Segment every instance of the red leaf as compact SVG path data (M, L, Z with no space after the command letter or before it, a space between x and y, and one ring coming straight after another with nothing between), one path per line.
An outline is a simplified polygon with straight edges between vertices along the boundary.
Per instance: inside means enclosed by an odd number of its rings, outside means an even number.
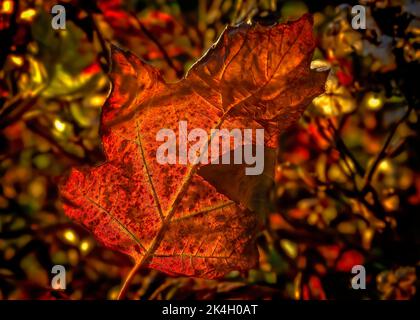
M265 128L265 142L267 147L275 148L278 134L299 118L308 103L323 90L326 74L313 71L309 67L315 44L312 34L312 22L310 16L305 16L296 22L268 27L244 24L235 28L228 28L214 47L195 64L184 79L174 84L166 83L155 68L145 63L132 54L113 47L112 55L113 65L110 76L114 87L102 111L101 128L103 146L107 161L98 167L74 169L60 187L66 214L88 228L107 246L131 256L138 267L150 267L172 274L213 278L220 277L232 270L247 270L257 263L257 250L254 242L257 220L256 215L247 208L250 199L236 199L239 189L225 188L218 179L211 179L212 170L204 170L214 186L197 173L200 165L160 165L156 159L156 151L162 142L156 141L156 133L163 128L171 129L179 136L179 122L186 120L190 128L202 128L209 133L212 128ZM261 185L252 180L243 180L236 169L235 177L250 187ZM246 195L254 196L249 187ZM225 190L232 200L220 190Z

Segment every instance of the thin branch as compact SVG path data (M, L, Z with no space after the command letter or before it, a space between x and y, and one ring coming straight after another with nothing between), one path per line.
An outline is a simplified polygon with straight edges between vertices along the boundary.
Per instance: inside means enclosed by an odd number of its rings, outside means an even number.
M84 163L84 162L86 158L84 157L82 158L75 155L71 153L66 150L52 137L48 134L46 132L48 131L44 128L39 126L35 121L31 120L30 121L26 121L26 125L29 130L38 135L46 140L55 148L59 150L60 154L77 163Z
M353 190L347 190L343 188L336 186L335 187L340 193L349 198L356 199L361 203L370 211L377 214L377 218L387 223L384 219L385 212L379 200L379 198L375 189L369 185L370 187L364 190L360 191L357 186L355 175L349 163L347 162L346 155L352 160L358 173L362 176L364 176L365 170L356 159L349 149L347 147L342 139L339 134L339 128L337 130L329 118L329 126L334 135L335 140L336 142L335 147L340 153L343 157L345 165L351 173L351 177L353 185ZM370 191L373 199L373 204L369 203L364 196ZM328 141L332 142L328 135L323 131L325 130L320 130L321 135ZM317 120L318 127L322 128L322 127Z
M341 154L346 155L351 159L354 164L356 170L359 175L363 176L365 172L365 170L364 169L349 149L341 137L338 133L338 132L331 120L332 119L328 119L329 126L334 133L335 141L335 145L337 149Z
M374 174L378 166L384 158L388 156L387 150L398 128L408 117L413 109L413 105L410 105L407 110L405 114L403 115L399 121L397 121L391 129L389 134L381 150L378 154L374 161L374 162L370 169L366 175L364 181L364 185L362 189L363 191L367 191L369 189L369 185L370 185Z
M284 211L280 209L280 214L284 220L296 230L293 232L298 232L299 230L303 230L307 232L312 236L316 237L316 236L324 238L326 242L333 243L340 241L349 245L358 250L367 254L366 249L361 246L356 238L350 235L341 234L336 230L327 226L323 229L319 229L318 227L314 226L297 219L291 217Z
M163 56L164 59L167 63L169 67L175 71L176 75L178 78L182 78L183 74L184 74L183 70L177 68L170 57L165 49L156 37L148 30L134 13L132 13L133 18L135 19L140 29L156 46L159 50Z
M4 107L0 115L0 129L3 129L21 119L22 116L34 106L39 96L36 95L26 99L19 98L15 101L11 102L9 106Z
M110 55L108 47L100 29L99 28L92 13L88 13L90 20L91 18L93 28L97 36L101 46L102 50L101 54L104 58L106 62L106 68L101 62L101 66L104 71L104 72L108 72L110 67Z

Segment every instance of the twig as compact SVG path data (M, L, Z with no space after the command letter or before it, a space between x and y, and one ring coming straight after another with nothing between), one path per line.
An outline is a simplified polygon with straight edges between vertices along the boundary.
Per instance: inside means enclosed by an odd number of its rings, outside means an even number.
M320 229L314 226L308 224L299 220L294 219L285 212L281 210L280 214L285 221L294 228L296 232L300 230L303 230L315 237L319 236L320 237L324 237L326 242L333 243L338 240L343 242L364 253L367 254L366 250L361 246L359 244L356 238L349 235L345 235L340 233L336 230L332 228L326 226L324 229Z
M161 284L151 295L149 299L152 300L153 300L157 299L160 294L165 290L168 288L173 285L173 281L169 281Z
M34 96L26 99L17 98L16 101L11 102L9 106L6 107L5 106L0 115L0 129L6 128L8 126L19 120L30 108L34 106L39 96Z
M176 75L178 78L182 78L184 72L176 67L165 49L156 37L148 30L134 13L132 13L133 18L135 19L140 29L156 46L162 54L164 59L167 63L169 67L175 71Z
M59 150L61 154L70 159L78 163L83 163L85 159L86 158L80 158L64 149L56 140L46 133L48 131L43 128L40 128L36 122L32 120L26 122L26 125L29 130L45 139L46 140L54 147Z
M88 13L90 20L91 18L93 28L97 36L101 46L102 50L102 54L101 54L105 59L107 65L106 67L106 71L102 63L101 64L103 70L104 68L104 72L108 72L110 67L110 56L109 52L108 47L104 38L98 26L92 13Z
M352 160L358 173L362 176L364 176L365 170L356 159L349 149L347 147L342 139L339 134L339 132L332 123L329 118L329 125L332 130L333 131L336 143L335 146L338 151L343 155L344 162L351 173L351 176L354 190L347 190L343 188L336 186L335 188L346 197L356 199L362 203L369 211L374 212L378 214L377 218L383 220L385 213L381 204L379 198L375 189L371 187L364 190L358 190L357 184L355 178L354 173L346 159L346 155ZM373 199L373 205L366 200L365 196L367 192L371 192ZM320 130L321 135L327 140L331 142L332 141L323 130ZM317 122L318 126L321 127L321 125ZM387 223L386 221L383 222Z
M364 181L364 185L362 189L365 192L367 192L371 183L374 174L377 168L380 163L387 155L387 151L388 147L392 140L398 128L408 117L413 109L413 105L410 105L407 110L405 114L403 115L399 121L397 121L391 129L390 133L387 138L381 150L378 154L374 161L374 162L370 169L366 175Z
M332 119L328 119L329 126L332 130L334 133L335 141L335 145L338 151L344 155L346 155L351 159L355 166L357 173L363 176L365 172L364 168L363 168L349 149L341 137L338 133L338 132L331 120Z

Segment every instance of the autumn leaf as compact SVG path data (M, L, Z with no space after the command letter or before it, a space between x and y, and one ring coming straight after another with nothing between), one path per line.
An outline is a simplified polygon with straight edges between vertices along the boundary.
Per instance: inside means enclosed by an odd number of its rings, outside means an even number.
M256 176L243 174L247 164L212 164L201 166L198 171L198 174L215 187L217 191L227 196L232 200L240 204L250 210L259 213L263 218L267 215L270 208L267 206L269 191L272 187L274 183L274 168L277 154L275 149L265 148L264 170L261 174ZM231 151L230 159L234 159L234 151Z
M112 90L102 110L101 133L106 162L94 168L73 169L60 187L66 214L93 232L106 246L129 255L134 259L136 267L149 267L171 274L210 278L218 278L233 270L248 270L256 265L258 255L254 241L257 228L257 218L249 198L255 196L255 188L261 186L261 177L245 180L237 170L210 165L158 164L155 153L162 142L156 141L156 133L163 128L172 129L179 139L179 121L187 121L189 128L201 128L209 132L215 128L228 129L265 128L265 147L274 150L279 133L298 119L312 99L323 92L326 73L309 69L315 43L312 33L312 19L308 14L295 22L270 26L244 24L226 29L216 44L195 64L180 82L166 84L158 71L129 52L112 47ZM217 174L233 172L234 180L217 179ZM274 157L269 157L266 167L273 168ZM247 190L240 199L240 188ZM266 172L264 177L271 176Z

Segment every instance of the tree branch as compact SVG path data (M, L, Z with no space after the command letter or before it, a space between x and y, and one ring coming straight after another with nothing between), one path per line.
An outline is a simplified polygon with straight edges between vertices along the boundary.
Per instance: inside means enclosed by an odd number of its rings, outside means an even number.
M409 106L406 112L401 118L399 121L397 121L391 129L389 134L381 150L378 154L374 161L374 162L370 169L365 176L364 183L362 190L365 192L369 189L369 185L370 185L374 174L378 166L382 160L386 157L387 157L387 150L398 128L408 117L413 109L413 107Z
M175 71L176 75L178 78L182 78L183 74L184 74L183 70L178 69L173 62L165 49L156 37L148 30L134 13L132 13L132 15L136 21L138 25L140 30L154 43L159 50L163 56L164 59L167 63L169 67Z

